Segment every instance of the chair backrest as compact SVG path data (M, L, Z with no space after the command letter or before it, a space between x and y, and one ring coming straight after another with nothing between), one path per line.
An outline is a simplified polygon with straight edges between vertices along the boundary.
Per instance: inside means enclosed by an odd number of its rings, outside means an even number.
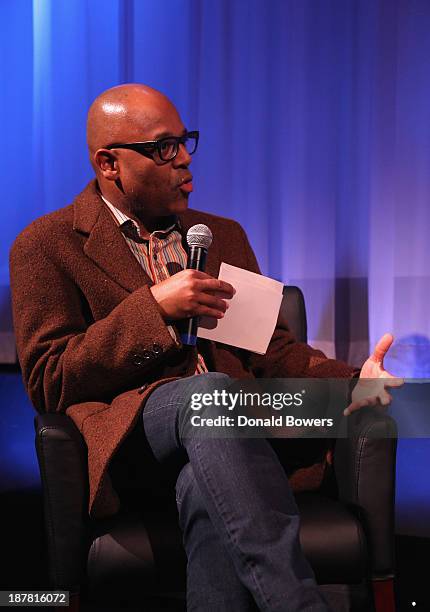
M307 342L307 324L305 304L303 293L299 287L285 285L283 291L283 299L281 304L280 315L286 320L291 331L298 342Z

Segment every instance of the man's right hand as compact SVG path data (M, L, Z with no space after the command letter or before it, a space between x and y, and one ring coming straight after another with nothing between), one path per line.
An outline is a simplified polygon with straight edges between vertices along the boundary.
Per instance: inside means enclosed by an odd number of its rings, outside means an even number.
M203 272L187 269L177 273L165 280L152 286L150 289L160 309L165 322L199 316L209 316L219 319L223 317L228 305L227 300L233 297L235 290L231 284L214 278Z

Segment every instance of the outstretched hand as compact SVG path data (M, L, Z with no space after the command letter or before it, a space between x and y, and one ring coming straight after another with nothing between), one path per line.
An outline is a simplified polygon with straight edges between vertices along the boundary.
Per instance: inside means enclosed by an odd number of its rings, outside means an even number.
M344 411L344 415L348 415L364 406L388 406L393 398L386 388L399 387L404 384L404 380L396 377L385 370L383 362L386 354L392 344L394 339L391 334L387 333L377 343L373 353L366 361L362 367L359 380L354 389L352 396L352 402Z

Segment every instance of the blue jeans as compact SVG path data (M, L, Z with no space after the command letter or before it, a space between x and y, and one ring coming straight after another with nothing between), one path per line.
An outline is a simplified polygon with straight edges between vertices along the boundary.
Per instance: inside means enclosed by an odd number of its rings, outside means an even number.
M161 386L153 392L146 404L143 414L143 421L146 437L157 460L171 464L176 455L182 458L185 450L189 460L181 469L176 482L176 498L188 561L187 572L187 612L249 612L256 609L269 612L327 612L328 608L317 588L313 572L302 552L299 541L299 519L298 510L285 472L268 440L255 438L214 437L206 438L192 434L185 424L189 422L190 404L186 399L193 393L208 393L229 381L229 377L220 373L209 373L178 380Z

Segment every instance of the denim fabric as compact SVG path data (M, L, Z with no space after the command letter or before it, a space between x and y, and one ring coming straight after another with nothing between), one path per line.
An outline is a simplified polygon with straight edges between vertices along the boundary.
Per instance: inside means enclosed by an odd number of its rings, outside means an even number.
M298 510L285 472L268 440L253 438L229 438L193 436L188 424L191 411L188 399L192 393L207 393L228 383L229 377L219 373L208 373L167 383L156 390L147 401L143 414L143 421L146 437L158 461L171 463L176 456L183 462L176 484L177 503L188 561L187 576L187 608L189 612L205 610L211 612L249 612L257 609L269 612L325 612L329 609L318 591L312 571L300 548ZM189 460L183 467L184 448Z

